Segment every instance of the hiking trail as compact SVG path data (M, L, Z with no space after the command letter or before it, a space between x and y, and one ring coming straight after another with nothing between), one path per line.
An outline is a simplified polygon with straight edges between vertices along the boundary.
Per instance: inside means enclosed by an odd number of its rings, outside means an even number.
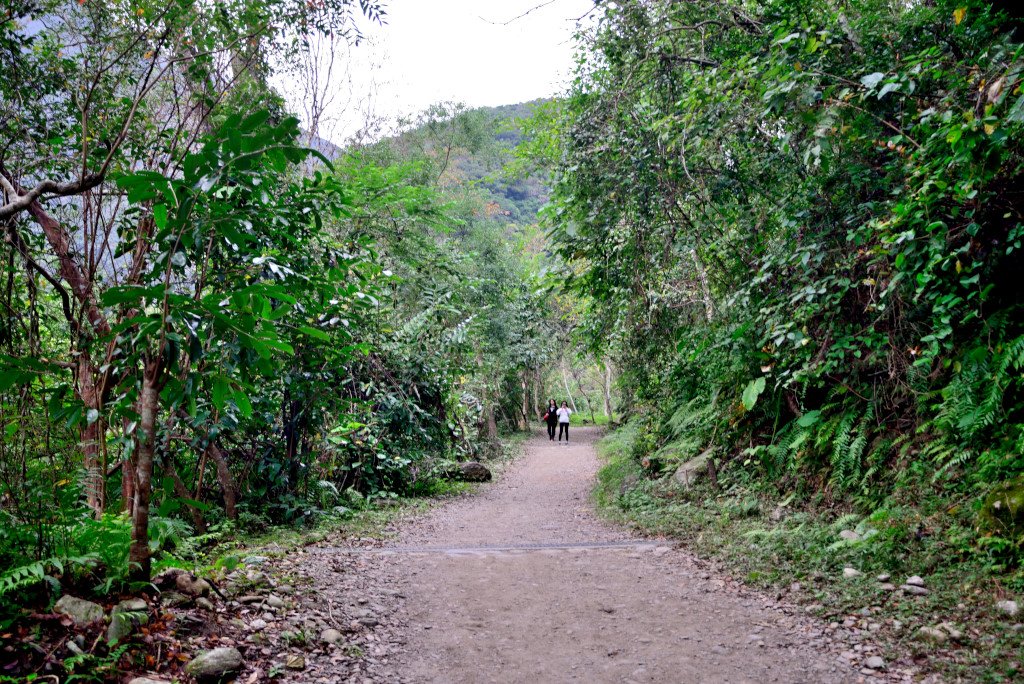
M523 457L479 493L450 502L402 526L398 539L384 548L356 551L363 569L400 599L388 619L394 632L386 662L367 676L409 682L856 682L858 673L839 659L837 649L822 636L821 625L795 608L781 605L717 574L712 567L669 545L641 538L596 516L590 494L599 462L593 445L601 430L575 427L571 445L552 444L543 433L528 440Z

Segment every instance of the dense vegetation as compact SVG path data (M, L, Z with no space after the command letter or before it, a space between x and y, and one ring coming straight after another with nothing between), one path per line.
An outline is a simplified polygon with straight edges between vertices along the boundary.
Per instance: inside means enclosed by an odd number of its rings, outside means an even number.
M1024 588L1020 567L1024 552L1024 314L1022 302L1022 46L1018 18L990 3L793 0L765 2L654 2L602 6L593 29L582 33L577 75L567 95L534 121L532 158L555 169L549 220L570 290L588 298L580 332L595 352L616 357L629 428L609 444L616 461L606 473L601 496L644 527L699 538L707 551L715 535L746 571L774 582L852 563L866 572L946 572L952 598L976 593L967 577L990 576L983 596L990 608L1003 591ZM687 492L663 477L697 456L707 483Z
M1024 313L1022 303L1024 67L1021 17L994 3L800 0L600 3L579 38L578 70L565 98L480 111L439 103L381 141L339 148L316 137L316 116L302 128L269 83L276 71L309 59L322 39L360 40L359 25L381 20L383 7L372 1L16 0L0 17L0 226L0 629L17 628L65 591L118 593L142 585L160 568L241 531L341 517L373 500L426 492L459 461L489 457L500 449L499 431L525 429L549 393L567 399L590 420L612 418L613 377L628 426L613 435L599 497L649 529L691 536L770 581L811 568L946 572L952 583L934 605L975 588L1024 589ZM696 488L673 485L671 473L696 458L705 481ZM12 668L37 657L24 648L11 655ZM710 542L716 529L745 546Z
M1024 443L1024 334L1021 300L1021 44L1010 19L987 3L779 2L762 3L633 3L607 8L584 42L579 73L566 100L549 113L551 125L539 131L533 146L539 157L558 160L551 220L559 252L572 270L568 284L591 299L587 339L618 356L628 411L644 428L634 448L653 471L721 445L714 464L729 481L748 480L810 500L871 510L900 499L908 488L924 487L970 503L977 519L976 550L1001 565L1016 566L1022 551L1020 508L981 504L1004 487L1020 495Z
M543 393L545 363L558 355L557 318L540 305L540 234L534 223L541 185L527 178L512 199L494 174L508 158L515 116L441 105L426 112L399 136L368 145L335 148L302 128L267 82L278 64L301 62L319 39L359 40L359 23L380 20L381 6L366 1L205 3L26 0L0 13L0 188L0 284L0 629L35 639L26 617L49 607L63 593L118 596L167 565L189 565L198 550L241 533L343 517L375 500L430 491L455 462L488 457L499 449L499 430L523 429ZM4 673L35 671L39 654L24 644L4 654Z

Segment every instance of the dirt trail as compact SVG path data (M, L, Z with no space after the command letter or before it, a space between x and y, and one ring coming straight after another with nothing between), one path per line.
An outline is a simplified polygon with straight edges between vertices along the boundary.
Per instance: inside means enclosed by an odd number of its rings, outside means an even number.
M388 666L407 682L853 682L859 677L816 638L812 621L765 598L737 590L686 553L640 539L595 517L589 496L598 464L593 445L598 430L576 429L572 446L553 444L541 435L528 442L525 456L496 483L485 487L480 494L446 504L405 528L397 546L403 549L372 564L404 598L394 617L402 632ZM537 544L559 548L529 548Z

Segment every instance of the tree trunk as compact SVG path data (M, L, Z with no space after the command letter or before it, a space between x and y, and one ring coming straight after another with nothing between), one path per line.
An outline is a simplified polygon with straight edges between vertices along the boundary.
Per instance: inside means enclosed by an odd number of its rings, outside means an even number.
M84 329L74 315L67 300L69 296L52 275L46 276L64 298L64 314L71 329L86 337L107 335L110 331L109 323L98 306L93 295L93 282L87 270L78 260L74 240L61 224L48 213L37 199L28 206L28 212L40 228L56 259L59 275L81 307L89 324L89 329ZM101 517L105 506L105 474L102 461L101 440L104 436L101 429L101 421L95 420L82 428L80 437L86 478L85 486L87 503L96 518ZM98 372L87 349L78 348L79 359L75 374L75 389L87 410L94 409L102 413L106 390L96 381L102 374Z
M611 393L612 373L611 362L606 359L604 362L604 380L602 388L603 392L604 412L610 423L614 421L613 409L612 406Z
M714 308L707 276L706 270L695 249L690 250L692 259L696 268L701 289L702 297L705 309L706 321L711 322L714 316Z
M568 375L564 358L563 357L561 364L561 371L563 382L567 397L571 410L575 413L577 410L575 402L572 396L568 381Z
M132 529L129 559L131 578L146 582L150 576L151 564L148 531L152 476L156 445L156 425L160 404L160 386L163 378L164 362L162 353L158 352L155 356L144 357L142 389L138 400L139 414L139 426L136 441L135 469L137 486L132 517Z
M206 449L215 462L217 479L223 491L225 514L230 520L236 520L238 516L237 507L238 491L236 482L230 470L226 456L221 449L211 442Z
M596 418L593 407L592 402L590 401L588 393L584 389L579 373L573 368L572 374L577 384L578 389L583 399L586 404L591 416L591 422L596 424Z
M540 387L540 367L534 369L532 387L532 396L534 413L538 421L541 420L542 414L539 401Z
M521 381L522 391L522 397L521 416L518 417L519 429L522 431L529 431L529 399L530 395L529 390L528 371L524 369L522 375Z
M175 493L180 499L190 499L191 495L176 468L168 455L166 461L164 469L166 475L171 478L174 487ZM183 501L192 519L195 530L197 534L206 534L207 528L202 512L194 506L188 503Z
M100 419L84 424L80 432L80 440L83 457L83 466L86 474L84 486L87 504L97 520L101 517L106 506L105 474L101 456L101 441L104 437ZM89 354L83 351L80 356L75 379L76 392L87 410L102 411L103 402L95 382L96 376L94 367Z

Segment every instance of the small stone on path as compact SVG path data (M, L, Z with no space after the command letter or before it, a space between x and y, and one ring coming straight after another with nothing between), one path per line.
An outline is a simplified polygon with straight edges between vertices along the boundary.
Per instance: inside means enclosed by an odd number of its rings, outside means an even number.
M201 680L219 679L241 670L244 664L242 656L238 649L231 647L223 647L200 652L185 668L186 673Z
M935 644L943 644L948 641L948 637L946 633L939 629L925 626L918 629L914 637L919 641L928 642Z
M343 635L338 629L327 629L322 632L321 636L321 640L326 643L333 645L338 643L343 640Z
M844 578L853 578L861 576L863 574L859 571L851 567L847 567L843 569L843 574Z
M875 670L882 670L886 668L886 664L883 658L879 656L872 656L867 658L864 664L868 668Z
M996 603L996 608L1001 612L1011 617L1017 616L1019 609L1017 602L1012 600L1004 600Z
M919 576L915 575L910 577L906 580L904 584L912 586L921 587L925 587L925 581Z

